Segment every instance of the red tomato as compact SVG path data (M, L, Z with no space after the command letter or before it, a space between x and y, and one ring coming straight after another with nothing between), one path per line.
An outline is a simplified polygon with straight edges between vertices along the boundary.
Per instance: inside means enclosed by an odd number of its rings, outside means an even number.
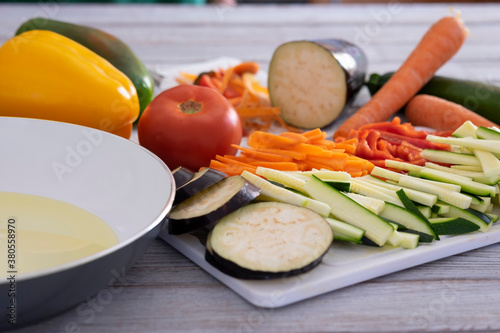
M172 170L180 166L196 171L202 167L207 167L217 155L234 154L238 151L230 145L240 143L242 136L242 126L239 116L229 101L216 91L210 88L192 85L180 85L162 92L154 98L145 110L139 121L138 128L138 136L140 144L154 153L166 163L168 167Z

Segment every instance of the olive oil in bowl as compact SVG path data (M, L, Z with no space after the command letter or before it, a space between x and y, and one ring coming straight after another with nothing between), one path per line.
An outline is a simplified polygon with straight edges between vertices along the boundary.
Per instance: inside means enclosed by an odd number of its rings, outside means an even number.
M118 243L118 236L106 222L91 212L66 202L41 196L10 192L0 192L0 268L3 273L14 271L19 276L61 265L81 259L113 246Z

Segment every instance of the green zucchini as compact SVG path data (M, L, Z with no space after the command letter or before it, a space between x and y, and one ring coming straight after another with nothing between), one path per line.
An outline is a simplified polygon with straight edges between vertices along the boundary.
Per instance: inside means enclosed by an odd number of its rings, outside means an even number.
M490 128L482 127L484 126L479 126L476 131L476 134L478 138L482 139L495 140L500 141L500 132L496 130Z
M240 175L259 189L261 194L274 201L278 201L308 208L326 217L330 215L330 207L324 202L312 199L302 194L292 191L281 185L276 185L260 177L245 170Z
M18 35L24 32L32 30L47 30L55 32L73 40L81 44L102 57L108 61L127 76L131 80L135 87L138 95L140 107L140 114L138 119L146 107L153 100L154 86L154 81L151 74L143 63L130 48L123 41L112 35L104 31L94 28L86 26L39 17L36 17L24 22L18 29L15 34Z
M486 214L470 208L466 209L462 209L453 205L449 205L449 212L442 214L442 217L458 217L463 218L479 226L479 231L485 232L489 230L492 224L493 217Z
M364 238L368 239L372 243L380 246L384 246L394 230L391 224L350 198L313 175L306 182L304 189L308 195L317 200L321 200L330 206L332 216L344 222L346 222L365 230Z
M460 104L491 121L498 124L500 123L500 114L498 111L500 108L500 87L484 82L469 80L459 79L441 76L435 76L417 93L432 95ZM389 79L394 74L391 72L382 75L374 73L370 75L369 79L365 84L372 95L378 91Z
M414 213L406 209L396 205L390 203L386 203L384 210L379 214L379 216L390 222L396 223L398 225L402 226L406 233L410 233L419 234L421 242L431 242L440 238L437 235L434 230L427 221Z
M439 235L456 235L463 234L479 230L479 225L461 217L439 217L428 219L433 228L437 233Z
M364 235L365 231L360 228L345 222L332 218L325 218L331 227L334 233L334 240L353 242L354 243L360 244Z

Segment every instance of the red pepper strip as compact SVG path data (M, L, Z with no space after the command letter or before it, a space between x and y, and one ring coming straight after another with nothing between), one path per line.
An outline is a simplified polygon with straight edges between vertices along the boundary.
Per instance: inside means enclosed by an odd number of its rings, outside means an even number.
M423 139L408 137L393 133L380 131L380 138L388 141L394 144L400 144L404 141L406 141L417 147L424 149L449 150L450 146L446 144L432 142L425 139Z
M362 158L372 160L370 159L379 160L387 159L391 159L394 157L385 149L379 149L379 139L380 133L377 131L371 130L367 130L358 132L358 142L355 155Z
M356 149L356 156L366 159L373 159L374 152L373 151L369 146L366 139L360 138Z
M373 158L376 159L392 159L394 156L390 154L387 150L380 150L378 144L380 136L380 132L375 130L370 130L367 136L367 141L368 145L371 149L373 152Z
M401 123L401 119L399 117L395 117L392 121L375 123L365 125L359 128L359 130L365 130L369 129L378 130L382 131L401 135L407 137L425 139L428 133L423 130L418 131L409 123Z

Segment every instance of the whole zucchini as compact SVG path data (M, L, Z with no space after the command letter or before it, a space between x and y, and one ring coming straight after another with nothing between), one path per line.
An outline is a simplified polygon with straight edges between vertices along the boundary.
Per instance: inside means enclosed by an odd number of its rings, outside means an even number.
M470 80L459 79L441 76L435 76L417 93L432 95L457 103L495 123L500 123L500 87L488 83ZM394 72L390 72L382 75L375 73L370 75L369 80L365 83L372 95L376 93L389 79Z
M272 105L280 108L282 118L289 124L301 128L311 129L324 127L333 122L353 99L364 83L367 67L367 58L361 49L355 45L343 40L335 39L321 39L323 40L293 41L280 45L275 51L270 63L268 75L268 88Z
M140 107L140 116L145 108L151 101L153 97L154 81L150 73L143 63L125 43L116 37L104 31L90 27L49 19L38 17L29 20L22 24L15 33L17 35L30 30L49 30L65 36L81 44L99 55L108 61L129 78L135 86L138 95Z

